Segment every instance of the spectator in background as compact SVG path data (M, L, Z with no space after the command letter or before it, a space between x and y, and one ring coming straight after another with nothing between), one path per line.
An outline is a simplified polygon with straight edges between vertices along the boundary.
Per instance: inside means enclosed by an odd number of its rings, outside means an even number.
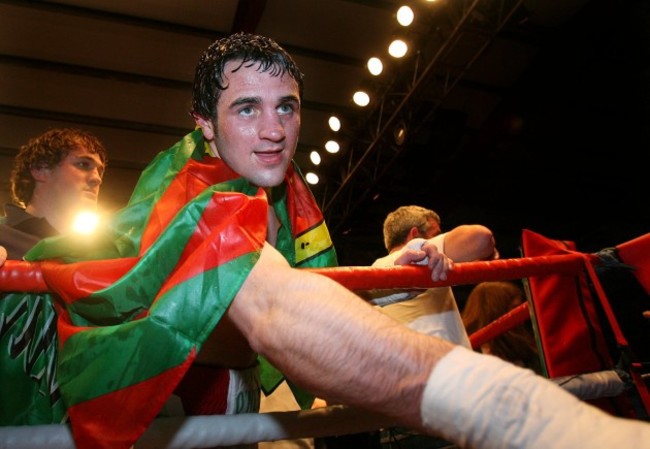
M5 205L5 216L0 218L0 244L7 250L9 259L21 259L28 250L41 239L59 234L70 228L75 214L81 210L95 210L107 160L107 154L103 145L97 138L86 132L77 129L64 128L50 130L29 140L20 150L14 161L10 183L12 202Z
M416 205L401 206L388 214L384 222L383 231L384 242L389 255L376 260L372 266L377 267L386 267L394 265L397 256L407 249L418 250L425 245L432 245L455 262L463 262L492 259L498 257L492 232L484 226L475 224L458 226L447 232L441 234L441 221L439 215L432 210ZM462 322L456 301L451 287L440 287L424 290L394 293L389 296L376 298L372 301L381 307L381 311L414 329L428 335L433 335L470 348L468 337ZM374 296L383 292L373 292Z
M398 208L387 215L383 225L383 239L388 255L373 262L373 267L387 267L395 264L395 259L401 252L409 249L418 250L424 245L434 245L440 253L444 254L455 262L463 262L492 259L498 257L492 232L484 226L475 224L458 226L447 232L442 233L440 216L434 211L417 205L407 205ZM381 311L419 332L438 337L469 348L470 344L468 336L464 328L452 287L438 287L425 290L394 292L388 296L373 299L374 303L380 306ZM382 443L390 445L396 442L402 449L432 448L450 445L446 441L419 434L403 428L394 428L383 431Z
M397 423L456 442L461 446L490 449L505 446L530 449L554 447L600 446L649 447L650 425L633 420L617 419L583 403L545 379L494 357L478 354L444 340L413 331L377 311L331 279L296 268L275 245L294 256L298 247L286 229L293 226L282 213L279 187L303 188L304 184L297 176L286 181L300 126L301 75L284 50L268 38L240 34L215 42L201 61L199 70L208 82L200 102L208 107L193 110L203 138L194 132L155 161L165 167L171 158L204 173L218 166L218 175L229 176L220 190L208 190L219 210L209 209L194 199L191 204L210 224L198 230L216 233L192 249L190 260L175 249L182 262L159 267L162 250L167 258L174 245L145 246L143 257L91 261L81 266L95 270L117 262L130 270L100 292L110 306L123 302L122 279L134 290L150 288L138 298L150 301L127 312L138 318L104 326L105 310L92 300L84 312L101 325L101 336L87 324L75 325L75 336L61 342L59 356L71 356L68 372L58 374L76 400L71 422L78 447L132 448L191 363L204 362L227 369L248 368L242 363L264 355L288 378L313 394L372 413L383 423ZM203 277L201 295L184 295L185 289L173 288L158 295L167 285L168 273L178 266L190 269L214 255L214 247L229 249L246 241L246 258L233 251L238 264L225 267L231 276ZM433 280L445 279L451 263L428 242L395 263L428 258ZM211 397L231 404L259 398L259 384L232 398L230 385ZM127 357L131 376L115 375L116 368L87 370L90 363L99 368L112 361L123 362ZM160 269L153 278L138 276L153 265ZM225 232L211 225L215 222L236 223ZM183 180L195 187L204 181L188 175ZM97 384L111 388L98 397L93 394ZM233 201L238 202L240 214L227 213ZM169 233L185 224L171 219ZM163 359L172 353L179 355L170 363ZM206 162L206 141L213 160ZM205 301L200 304L187 303L191 299ZM216 321L206 310L214 310Z
M482 282L475 286L470 293L462 313L463 324L470 335L502 316L525 301L525 296L523 291L516 283L504 281ZM530 321L528 321L506 332L481 346L480 352L494 355L522 367L530 368L541 375L541 364L537 345Z
M31 139L21 147L14 161L10 183L12 202L4 206L6 216L0 218L0 259L21 259L39 240L69 231L77 212L84 210L96 211L99 192L107 160L106 148L95 136L77 129L62 128L49 130ZM56 314L52 303L47 296L38 296L35 301L24 301L20 295L6 295L0 299L0 317L12 317L4 329L0 320L0 346L2 373L0 388L0 423L59 423L65 421L67 417L56 378L56 349L57 343ZM16 399L16 391L29 392L24 395L31 400Z
M375 261L372 267L388 267L399 264L398 260L405 252L421 250L428 246L432 246L455 262L491 259L497 255L494 238L491 231L483 225L462 225L442 234L440 216L435 211L416 205L407 205L398 208L387 215L383 225L383 239L388 255ZM470 348L470 343L451 287L439 287L423 290L374 290L364 294L385 314L421 333L436 336L460 345ZM386 431L382 440L400 438L400 447L407 448L431 447L443 442L438 439L419 435L406 429L397 428ZM378 439L373 439L373 434L361 434L327 438L316 442L329 449L336 449L340 447L360 447L368 448L379 447ZM319 401L317 405L325 405Z

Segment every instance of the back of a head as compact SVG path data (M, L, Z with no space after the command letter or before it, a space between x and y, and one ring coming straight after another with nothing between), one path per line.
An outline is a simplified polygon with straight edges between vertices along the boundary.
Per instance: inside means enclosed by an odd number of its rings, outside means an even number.
M257 66L258 71L276 76L290 75L298 84L300 97L302 98L303 90L303 75L292 58L278 43L271 39L263 36L240 32L217 40L210 45L200 58L195 71L192 105L192 116L213 120L216 115L216 105L222 91L226 89L224 72L226 64L231 61L239 61L245 67Z
M463 320L469 333L474 332L490 323L512 309L516 303L523 301L524 297L523 291L515 284L511 282L501 281L492 281L490 282L483 282L475 286L468 296L463 312Z
M523 291L519 286L514 283L505 281L479 283L470 293L462 313L463 323L469 335L481 329L514 308L525 299ZM529 321L518 326L490 340L487 345L491 354L513 363L528 367L539 373L541 372L541 364L534 334Z
M100 140L88 132L73 128L58 128L49 130L38 136L32 138L24 145L20 149L14 160L11 174L10 187L13 202L24 207L30 202L35 186L35 181L31 173L31 169L42 168L51 168L57 166L72 150L82 147L99 156L102 162L106 165L108 158L106 149Z
M432 219L440 224L440 218L438 214L432 210L416 205L408 205L402 206L389 213L386 218L383 225L383 230L384 244L388 252L390 252L399 246L406 244L409 232L415 226L423 235L429 227L429 220Z

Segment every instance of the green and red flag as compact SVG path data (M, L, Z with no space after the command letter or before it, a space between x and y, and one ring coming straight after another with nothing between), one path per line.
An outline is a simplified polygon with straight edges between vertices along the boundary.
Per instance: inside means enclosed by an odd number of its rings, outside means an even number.
M43 240L28 253L27 260L39 260L48 286L54 293L59 344L56 376L69 417L76 444L80 448L128 448L138 439L158 413L194 359L202 344L221 318L257 260L266 238L267 211L270 203L283 223L276 246L294 267L334 266L336 256L320 210L297 168L291 165L285 183L268 194L237 175L218 158L207 156L200 131L194 131L156 158L143 173L127 206L117 213L98 238L87 242L67 236ZM282 376L264 362L262 375L268 391Z

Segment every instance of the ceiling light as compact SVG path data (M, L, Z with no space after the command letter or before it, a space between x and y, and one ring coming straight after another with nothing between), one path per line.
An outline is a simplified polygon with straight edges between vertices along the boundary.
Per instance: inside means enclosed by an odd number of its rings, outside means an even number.
M311 162L315 165L319 165L321 162L321 158L320 154L316 151L312 151L310 154L310 158Z
M393 132L393 136L394 140L397 145L403 145L406 139L407 134L407 130L406 125L402 120L394 129Z
M326 141L325 148L329 153L338 153L340 149L340 145L336 141L332 140Z
M308 172L305 176L306 181L310 184L314 185L318 184L319 180L319 179L318 175L312 172Z
M370 101L370 97L369 96L366 92L362 91L358 91L354 93L353 97L353 101L358 105L362 107L364 107L368 105Z
M409 26L413 22L414 18L414 13L412 9L408 6L403 6L399 8L396 16L398 23L403 26Z
M331 116L328 121L329 126L332 131L337 132L339 131L341 127L341 123L337 116Z
M408 46L404 41L400 39L396 39L389 45L388 51L390 55L396 58L401 58L406 54L408 50Z
M377 76L382 73L383 69L383 64L381 60L376 57L372 57L368 60L367 67L369 71L372 75Z

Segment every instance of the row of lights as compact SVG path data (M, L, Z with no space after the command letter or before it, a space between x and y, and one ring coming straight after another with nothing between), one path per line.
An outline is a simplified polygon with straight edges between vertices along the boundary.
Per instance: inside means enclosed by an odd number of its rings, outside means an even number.
M396 19L399 25L403 27L408 27L415 21L415 13L410 6L404 5L399 8L396 14ZM409 49L406 41L398 38L392 41L388 47L388 54L398 60L407 54ZM384 64L379 57L373 56L367 61L367 68L370 74L376 77L382 74L384 69ZM371 100L370 95L364 90L360 89L355 92L352 98L354 103L361 107L365 107L369 105ZM332 139L325 142L325 149L328 153L335 154L340 151L340 145L337 141ZM328 120L329 128L336 133L341 129L341 122L339 118L333 115ZM305 174L305 178L308 183L314 185L319 184L319 176L311 170ZM316 167L320 164L322 160L320 153L315 150L310 153L310 160ZM423 0L429 3L435 2L437 0Z

